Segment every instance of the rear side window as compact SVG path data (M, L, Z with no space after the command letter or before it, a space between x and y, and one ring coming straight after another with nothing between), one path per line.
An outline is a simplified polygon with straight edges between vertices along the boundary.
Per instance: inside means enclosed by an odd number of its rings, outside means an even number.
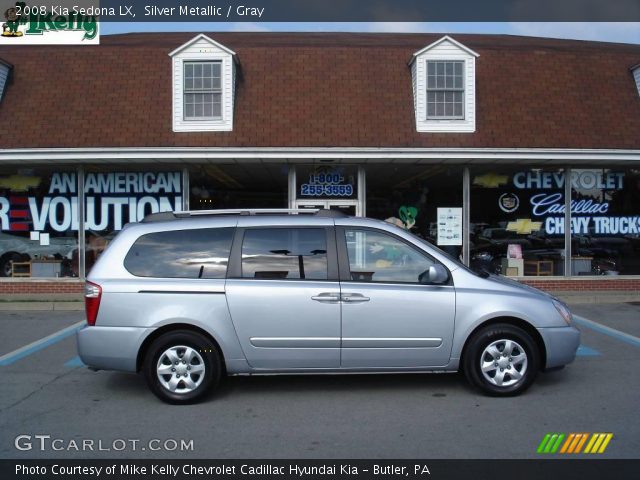
M242 278L279 279L295 279L326 280L328 276L326 233L324 229L316 228L278 228L274 229L250 229L245 232L242 248Z
M138 238L125 257L124 265L127 270L134 275L142 277L173 278L205 278L210 279L225 278L233 234L233 228L182 230L159 232L144 235Z

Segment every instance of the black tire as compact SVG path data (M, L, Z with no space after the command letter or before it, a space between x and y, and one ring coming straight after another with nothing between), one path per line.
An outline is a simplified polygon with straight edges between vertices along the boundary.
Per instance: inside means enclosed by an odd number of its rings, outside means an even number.
M221 366L220 353L210 340L198 333L185 330L176 330L162 335L153 341L146 351L143 366L143 370L148 386L155 395L165 402L172 404L185 404L194 403L202 399L214 388L218 385L221 375ZM183 380L174 379L174 373L169 373L162 375L163 382L158 373L159 361L163 356L163 365L167 368L174 368L166 353L169 351L178 355L179 370L175 375ZM183 347L191 348L197 355L193 355L193 359L189 363L189 367L179 354L185 355L186 351ZM197 373L189 372L183 372L187 367L197 369L201 361L205 369L201 379ZM166 385L170 382L177 383L176 390L172 392ZM190 385L198 385L190 390Z
M471 337L463 353L462 368L470 384L489 396L513 396L522 393L532 384L540 368L540 353L534 340L524 329L508 324L494 324L481 329ZM494 354L484 351L495 342ZM505 355L507 347L508 340L512 348L511 355ZM486 373L490 378L486 377L481 368L483 361L488 369ZM526 357L520 356L520 348ZM521 377L516 379L516 374Z

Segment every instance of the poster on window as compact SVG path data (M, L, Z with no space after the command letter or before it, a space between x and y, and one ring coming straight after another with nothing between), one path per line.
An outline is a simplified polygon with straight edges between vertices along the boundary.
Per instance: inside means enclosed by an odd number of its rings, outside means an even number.
M456 208L451 207L447 208L437 208L437 221L438 225L437 230L437 244L441 246L453 245L458 246L462 245L462 208Z

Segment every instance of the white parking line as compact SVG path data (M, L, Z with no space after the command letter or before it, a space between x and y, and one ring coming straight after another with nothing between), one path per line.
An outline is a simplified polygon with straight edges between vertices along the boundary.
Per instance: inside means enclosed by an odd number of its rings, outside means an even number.
M26 345L4 355L0 357L0 366L4 366L9 365L23 358L49 346L73 334L85 325L87 321L83 320Z

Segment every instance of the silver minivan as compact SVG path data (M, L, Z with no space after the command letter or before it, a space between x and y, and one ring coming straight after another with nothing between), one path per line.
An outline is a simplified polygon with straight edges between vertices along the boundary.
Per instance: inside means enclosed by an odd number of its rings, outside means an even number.
M222 375L381 372L464 372L471 384L489 395L515 395L529 387L539 371L560 368L573 361L581 339L566 304L547 294L503 277L472 271L423 239L383 221L348 216L336 210L319 210L314 213L270 210L239 210L235 211L201 211L152 214L139 223L127 225L110 244L89 273L85 292L87 324L77 335L79 356L90 368L144 373L150 389L162 400L172 403L189 403L200 399L217 385Z

